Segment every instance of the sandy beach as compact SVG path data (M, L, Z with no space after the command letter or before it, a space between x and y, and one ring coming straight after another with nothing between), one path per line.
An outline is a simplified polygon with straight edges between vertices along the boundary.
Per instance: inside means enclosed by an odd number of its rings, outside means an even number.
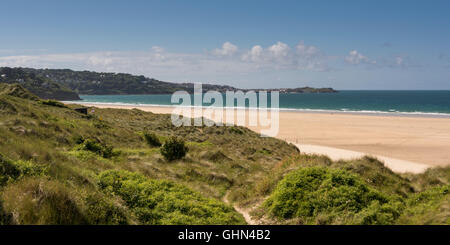
M407 116L364 115L358 114L292 112L280 111L279 116L280 125L279 132L276 137L296 144L302 152L307 153L325 154L334 160L356 158L365 155L376 156L395 172L407 172L420 173L429 167L450 165L450 118L442 118ZM107 104L83 104L89 106L128 109L134 108L155 113L172 113L174 107L113 105ZM258 132L261 127L250 127L248 127Z

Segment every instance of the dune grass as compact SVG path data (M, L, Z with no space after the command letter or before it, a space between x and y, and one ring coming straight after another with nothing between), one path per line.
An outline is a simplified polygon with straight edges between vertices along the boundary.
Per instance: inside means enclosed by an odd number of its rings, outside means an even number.
M162 180L175 184L173 188L197 198L200 207L212 205L203 216L201 221L190 213L177 220L174 213L172 218L164 219L158 223L187 223L215 224L222 222L241 225L244 221L238 213L222 202L222 197L229 188L235 184L244 185L253 181L251 175L257 171L262 172L287 155L297 153L295 147L276 139L262 139L255 133L247 129L236 127L239 131L218 127L174 127L171 123L169 115L160 115L134 110L96 109L94 114L84 115L73 110L77 105L59 106L53 102L49 103L22 97L27 91L14 90L15 94L1 95L0 99L9 105L0 108L0 152L3 160L1 169L2 185L0 192L2 220L7 218L15 224L129 224L150 223L141 218L137 209L129 207L123 196L104 191L98 184L101 173L108 171L127 171L142 175L150 183ZM149 146L144 136L144 132L154 134L163 145L171 136L185 139L185 147L189 150L184 158L167 160L163 156L158 145ZM247 142L255 152L268 148L272 150L279 149L277 153L248 157L246 148L239 147L239 142ZM162 193L169 198L171 193ZM190 205L188 201L179 205Z
M431 169L419 175L393 173L377 160L369 157L348 161L335 162L324 156L301 154L295 146L274 138L262 137L247 128L239 127L176 127L171 124L170 115L155 114L138 110L102 109L96 108L94 113L87 115L76 112L77 105L60 106L41 102L21 87L5 88L6 93L0 93L0 224L240 224L245 223L241 215L223 201L225 194L231 204L253 209L253 218L271 224L448 224L450 216L448 186L450 182L450 168ZM182 138L188 150L183 158L167 160L161 153L161 145L174 137ZM308 173L314 172L311 183L314 187L289 188L292 184L303 183ZM302 200L303 194L310 198ZM150 142L144 135L150 135Z

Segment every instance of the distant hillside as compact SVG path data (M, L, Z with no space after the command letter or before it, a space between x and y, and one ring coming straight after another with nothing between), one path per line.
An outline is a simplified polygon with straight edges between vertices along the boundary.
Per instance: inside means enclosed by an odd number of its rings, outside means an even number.
M19 84L23 87L27 89L34 94L43 99L70 100L80 100L78 94L65 86L57 82L51 80L45 77L38 74L32 72L28 72L27 69L2 67L0 70L0 83Z
M121 94L170 94L176 91L183 90L193 93L193 83L177 83L165 82L143 76L137 76L129 74L119 73L109 73L85 71L75 71L68 69L38 69L24 68L27 72L50 79L75 91L80 94L92 95ZM338 92L330 88L315 88L306 87L302 88L276 89L270 89L267 91L277 90L283 93L323 93ZM221 85L203 84L203 90L208 91L212 90L221 92L241 90L246 91L250 89L239 89L231 86ZM255 89L258 91L264 89Z
M280 93L335 93L339 92L337 91L332 88L318 88L306 87L303 87L299 88L286 88L288 89L283 88L275 89L270 89L280 91Z
M80 100L78 94L93 95L148 94L170 94L181 90L193 93L194 87L194 83L177 83L165 82L143 76L137 76L129 74L119 73L106 73L86 71L75 71L68 69L47 69L15 68L4 67L0 69L0 82L12 84L15 83L19 84L30 91L34 94L43 99L70 100ZM230 86L224 85L203 84L203 91L216 91L221 92L242 90L243 92L251 90L260 91L280 91L280 93L334 93L338 91L331 88L313 88L309 87L295 88L259 89L241 89Z

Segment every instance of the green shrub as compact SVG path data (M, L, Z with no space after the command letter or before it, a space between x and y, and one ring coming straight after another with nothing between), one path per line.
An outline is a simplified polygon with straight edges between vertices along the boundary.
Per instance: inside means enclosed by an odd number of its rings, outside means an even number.
M75 144L81 144L86 140L81 136L77 135L73 137L73 140Z
M233 126L231 126L230 128L229 126L229 130L232 134L233 133L241 135L243 134L243 131L237 127Z
M0 186L6 185L10 181L16 180L24 176L37 176L45 174L46 170L47 170L45 166L35 164L30 161L23 161L21 160L17 161L13 161L8 159L0 154Z
M89 140L85 140L82 144L82 148L81 149L88 151L94 152L95 153L99 153L97 154L101 155L103 148L101 144L91 139L87 139Z
M371 202L369 206L360 212L356 214L353 224L364 225L387 225L394 224L400 215L404 208L404 204L398 201L394 201L382 204L378 200Z
M450 185L440 186L432 187L422 192L411 195L406 201L406 207L404 211L398 221L399 224L419 224L426 225L445 224L450 225Z
M105 158L110 158L118 154L118 153L114 151L113 147L108 145L99 143L97 141L90 139L86 139L88 140L85 140L80 144L78 148L79 150L83 150L93 152Z
M45 105L57 107L63 108L67 108L67 106L60 102L55 100L50 100L50 99L48 100L42 100L41 103Z
M387 197L375 190L369 187L357 176L347 171L330 169L321 167L311 167L297 170L288 174L280 181L272 194L264 205L273 216L286 219L293 218L301 218L304 223L323 223L324 219L326 223L354 223L346 218L351 217L367 208L375 209L379 212L398 217L398 213L392 212L388 207L382 206L389 201ZM365 223L377 223L378 219L361 219ZM392 221L391 219L383 217L384 220ZM382 205L376 207L371 205Z
M160 147L161 145L161 143L159 139L156 134L152 133L145 132L144 134L144 138L147 143L150 147Z
M171 137L163 144L160 150L161 154L163 155L166 160L171 161L183 158L186 154L188 151L188 149L184 141L175 137Z
M13 163L20 173L20 177L31 176L41 176L46 174L48 169L47 166L36 164L31 161L27 161L19 160Z
M84 212L89 224L102 225L120 225L129 224L128 214L125 208L115 202L106 196L98 193L93 194L89 194L85 199L86 210Z
M119 196L124 200L126 204L136 215L140 222L144 224L199 225L216 224L229 225L232 224L245 224L242 216L234 211L234 209L214 199L205 197L183 186L169 181L149 179L139 174L126 171L109 170L100 174L99 179L99 185L101 189Z
M20 172L13 163L13 162L7 159L0 154L0 186L6 185L10 179L16 179L20 176Z

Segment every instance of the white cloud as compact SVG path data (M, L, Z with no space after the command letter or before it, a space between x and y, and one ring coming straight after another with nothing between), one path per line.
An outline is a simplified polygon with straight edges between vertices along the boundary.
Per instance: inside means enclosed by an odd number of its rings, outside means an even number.
M327 57L322 54L319 49L314 46L309 46L301 42L292 50L286 43L278 42L265 48L259 45L254 46L248 50L241 50L235 45L229 42L225 42L222 47L205 53L179 53L169 52L160 46L153 46L151 50L138 52L126 51L77 53L48 54L5 56L0 56L0 66L47 68L69 68L77 70L88 70L112 72L120 72L145 75L161 79L170 79L174 77L200 77L234 73L235 74L246 74L258 71L283 70L301 70L322 71L327 69Z
M309 46L301 42L293 50L286 44L278 41L276 44L272 45L265 49L258 45L254 46L248 51L241 56L241 59L246 62L251 63L260 68L266 68L271 67L280 70L280 69L303 70L323 71L328 69L327 62L328 58L315 46Z
M422 67L421 64L414 61L406 54L400 54L388 56L380 57L376 60L368 57L360 53L356 50L351 50L348 56L344 57L344 59L348 64L357 65L361 64L370 65L371 68L392 68L396 69L401 68Z
M154 46L150 49L154 52L157 53L161 53L165 51L164 48L158 46Z
M384 58L380 57L379 62L364 55L356 50L350 51L346 57L338 57L328 56L316 46L306 44L302 41L292 47L285 43L279 41L271 45L264 47L260 45L255 45L248 49L242 49L227 41L219 48L199 53L177 53L168 51L159 46L154 46L149 50L139 52L133 51L66 53L50 54L44 50L36 54L37 50L32 50L26 55L20 52L15 53L16 55L0 53L0 66L47 68L70 68L76 70L88 70L140 74L157 78L175 81L185 81L178 78L216 77L217 76L242 75L264 71L326 71L330 70L328 63L332 63L337 58L343 58L346 63L353 65L364 64L376 67L406 68L415 65L407 55L403 54Z
M51 54L11 56L0 57L0 66L23 67L46 68L68 68L76 70L87 70L130 73L149 76L164 80L184 82L184 78L218 74L235 73L247 72L253 70L251 66L242 62L235 62L231 60L219 58L215 58L208 55L202 54L171 53L164 51L160 53L156 52L152 51L133 52L129 51L111 52L67 53L69 54Z
M320 52L318 48L314 46L308 46L303 43L303 41L302 41L296 46L296 50L297 54L303 56L308 57L312 57L316 56L320 54Z
M287 44L281 42L277 42L277 43L269 47L268 50L270 54L271 55L276 59L284 58L288 56L290 48L289 47Z
M110 54L106 53L102 55L94 54L89 57L88 58L87 63L94 66L107 66L113 63L114 62L114 58L110 57L112 55Z
M357 50L353 50L351 51L350 51L349 55L345 57L345 61L350 64L356 65L361 64L376 64L376 60L372 60L358 52Z
M242 60L247 61L257 62L261 62L263 58L263 49L260 45L256 45L252 47L251 50L246 53L242 56Z
M386 67L387 66L393 68L402 68L421 67L422 65L413 61L407 54L401 54L393 57L391 57L385 60Z
M150 50L140 51L91 52L79 53L66 53L50 54L45 51L38 54L33 53L26 55L0 55L0 66L46 68L68 68L76 70L87 70L111 72L121 72L147 76L167 81L179 82L207 80L202 82L209 82L219 77L242 77L262 72L321 71L326 71L330 70L328 63L332 63L338 58L342 58L348 63L353 65L364 64L369 64L373 67L382 67L403 68L412 66L412 60L405 54L382 58L378 62L354 50L344 57L338 57L328 56L316 46L306 44L302 41L291 47L287 43L280 42L264 47L260 45L255 45L248 49L242 49L229 42L225 42L222 47L205 52L197 53L182 53L170 52L159 46L153 46Z
M220 49L215 49L213 52L214 55L221 56L231 56L235 54L238 50L238 47L229 42L225 42L222 46L222 48Z

